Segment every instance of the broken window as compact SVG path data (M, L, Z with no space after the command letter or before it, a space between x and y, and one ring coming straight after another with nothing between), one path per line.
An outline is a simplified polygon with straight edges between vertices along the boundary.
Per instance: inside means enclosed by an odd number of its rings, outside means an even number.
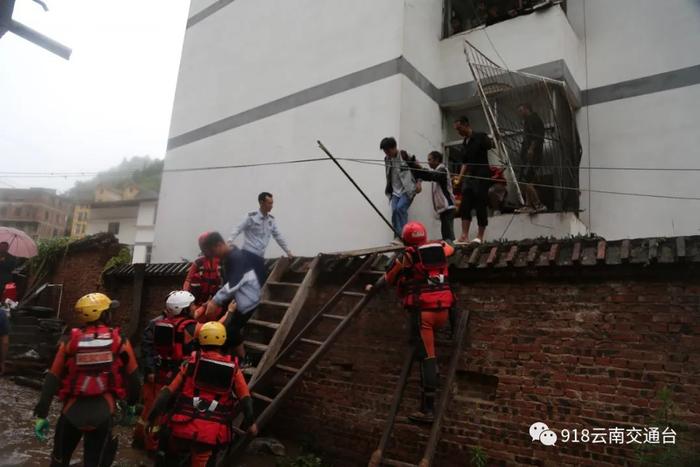
M445 0L444 15L443 36L447 37L482 26L488 26L519 16L531 13L538 9L548 7L554 4L560 4L565 8L565 2L548 0Z

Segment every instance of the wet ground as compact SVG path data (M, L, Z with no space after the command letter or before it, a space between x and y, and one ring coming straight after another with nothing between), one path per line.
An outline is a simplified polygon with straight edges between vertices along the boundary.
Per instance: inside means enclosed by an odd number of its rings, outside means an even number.
M39 441L34 437L32 412L40 391L17 385L8 378L0 378L0 467L20 466L33 467L45 467L49 465L53 441L51 432L46 442ZM132 428L119 426L114 430L119 437L119 448L114 467L129 467L148 466L153 465L143 452L130 447ZM279 458L266 454L251 455L247 454L233 465L240 467L275 467ZM60 412L60 402L54 399L49 420L53 429ZM71 465L78 466L82 465L82 446L78 446ZM298 451L295 446L283 441L288 450L288 455L295 455Z

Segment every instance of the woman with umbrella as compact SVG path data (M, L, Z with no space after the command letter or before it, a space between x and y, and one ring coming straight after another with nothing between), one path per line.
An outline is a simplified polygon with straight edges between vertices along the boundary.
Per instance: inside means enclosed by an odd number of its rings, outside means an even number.
M0 297L4 294L6 284L13 282L12 272L18 266L17 257L29 258L37 255L38 251L36 244L26 233L20 230L8 227L0 227Z

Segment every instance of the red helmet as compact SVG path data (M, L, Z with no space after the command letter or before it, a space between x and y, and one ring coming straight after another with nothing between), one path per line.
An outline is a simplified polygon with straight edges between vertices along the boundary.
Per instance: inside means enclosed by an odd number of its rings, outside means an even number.
M406 224L403 229L402 234L402 239L406 245L411 246L416 246L424 244L427 240L427 233L426 229L422 223L413 221Z

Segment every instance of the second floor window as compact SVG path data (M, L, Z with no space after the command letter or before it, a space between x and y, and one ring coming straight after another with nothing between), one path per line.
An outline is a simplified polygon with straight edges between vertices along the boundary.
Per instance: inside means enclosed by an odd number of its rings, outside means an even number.
M110 222L108 225L108 232L112 234L117 235L119 234L119 229L120 225L119 222Z

